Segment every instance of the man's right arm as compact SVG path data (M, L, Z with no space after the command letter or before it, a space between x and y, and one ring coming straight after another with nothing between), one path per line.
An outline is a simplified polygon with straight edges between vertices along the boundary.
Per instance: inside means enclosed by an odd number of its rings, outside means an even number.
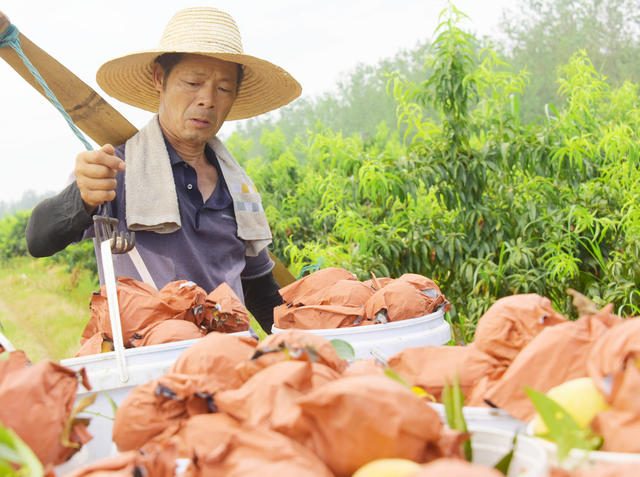
M119 170L124 170L125 164L121 158L115 156L115 150L112 145L107 144L98 150L81 152L77 157L74 172L76 180L56 196L43 201L35 207L30 217L26 230L26 237L29 253L36 257L49 256L63 249L72 242L80 240L84 231L92 223L91 214L101 203L115 199L116 175Z
M57 195L42 201L34 208L28 222L25 234L29 253L35 257L42 257L49 256L63 249L71 243L80 240L84 231L92 222L91 215L87 212L76 181L74 181Z

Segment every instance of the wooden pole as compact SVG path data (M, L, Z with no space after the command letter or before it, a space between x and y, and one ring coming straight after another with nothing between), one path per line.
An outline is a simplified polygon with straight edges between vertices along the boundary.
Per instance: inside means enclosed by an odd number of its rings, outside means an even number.
M136 128L123 116L103 99L89 86L65 67L32 42L20 32L19 37L23 52L37 69L49 87L70 116L75 124L99 145L110 143L114 145L122 144L137 132ZM0 55L13 69L46 98L44 91L15 51L9 45L0 49ZM7 29L10 23L8 17L0 11L0 33Z

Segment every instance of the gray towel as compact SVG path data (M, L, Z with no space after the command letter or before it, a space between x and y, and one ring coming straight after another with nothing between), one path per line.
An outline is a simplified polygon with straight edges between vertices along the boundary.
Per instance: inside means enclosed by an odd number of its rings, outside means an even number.
M172 169L157 115L151 121L125 144L126 171L125 175L126 217L129 229L136 231L143 230L161 233L172 233L181 227L179 208ZM262 205L261 198L249 177L218 138L214 137L209 144L217 156L223 176L228 186L233 201L239 236L246 244L246 255L255 256L272 241L272 236Z

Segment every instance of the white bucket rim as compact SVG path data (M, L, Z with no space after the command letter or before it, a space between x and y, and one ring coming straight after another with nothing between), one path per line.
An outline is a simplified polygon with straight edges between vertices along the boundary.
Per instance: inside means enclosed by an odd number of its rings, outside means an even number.
M412 327L432 321L440 320L444 319L444 314L441 308L430 314L408 319L370 325L336 328L303 329L297 328L288 328L284 329L278 328L274 325L272 327L272 333L279 333L293 330L309 332L320 335L326 334L337 335L352 335L365 334L369 332Z

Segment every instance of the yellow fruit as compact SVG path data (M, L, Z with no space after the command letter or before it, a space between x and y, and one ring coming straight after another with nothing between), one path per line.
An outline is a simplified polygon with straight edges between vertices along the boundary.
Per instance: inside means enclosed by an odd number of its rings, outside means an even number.
M585 429L593 419L597 413L605 410L609 407L590 377L584 377L571 380L554 387L549 390L546 395L562 406L581 428ZM547 431L547 427L537 413L533 421L533 430L535 434L545 434Z
M413 461L399 458L388 458L386 459L380 459L369 462L357 470L352 477L408 477L416 473L421 467L420 465Z

